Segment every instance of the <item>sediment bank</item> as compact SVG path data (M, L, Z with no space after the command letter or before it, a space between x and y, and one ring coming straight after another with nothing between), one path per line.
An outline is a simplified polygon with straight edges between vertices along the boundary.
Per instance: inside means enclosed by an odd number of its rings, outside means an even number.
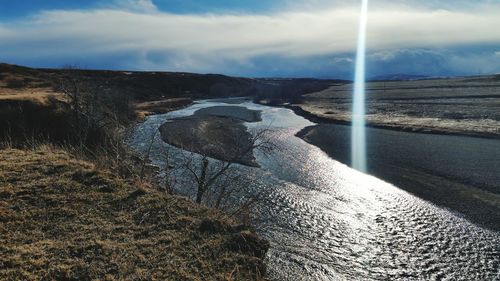
M198 110L191 116L173 119L169 120L159 128L163 141L170 144L183 149L208 156L216 159L257 167L252 147L253 145L252 136L247 130L243 122L256 122L261 120L259 111L250 110L244 107L236 106L216 106Z

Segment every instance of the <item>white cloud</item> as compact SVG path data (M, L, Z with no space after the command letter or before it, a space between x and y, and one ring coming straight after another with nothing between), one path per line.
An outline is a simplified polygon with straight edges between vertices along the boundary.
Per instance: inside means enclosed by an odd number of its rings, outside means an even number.
M261 15L252 14L242 15L221 14L179 15L159 12L150 0L125 0L120 2L125 9L102 9L83 11L47 11L19 22L0 24L0 57L41 57L81 55L104 55L119 52L136 54L141 57L148 53L177 54L190 64L196 64L196 58L211 61L222 59L244 62L254 57L277 54L281 56L302 57L352 52L356 44L359 7L348 6L317 11L309 10L302 12L293 11ZM500 26L500 6L493 5L485 9L458 11L416 9L405 6L396 6L382 9L375 7L369 13L368 48L374 50L405 48L436 48L469 44L500 44L500 33L491 27Z
M116 7L126 10L136 12L147 12L145 13L157 12L158 10L156 6L152 1L153 0L115 0L115 3Z
M393 49L377 51L372 52L367 54L367 58L373 61L381 62L385 62L392 61L401 57L421 57L425 56L427 57L431 56L436 57L445 56L449 55L447 49L441 49L437 50L417 48L400 48L396 49Z
M331 62L331 64L349 64L353 63L354 60L352 58L348 57L336 57L338 58L333 58Z
M386 50L381 50L383 51L379 51L372 53L371 53L366 56L370 59L381 61L386 61L394 59L397 52L397 49L396 51Z
M495 55L499 57L500 57L500 51L496 51L498 52L495 52Z

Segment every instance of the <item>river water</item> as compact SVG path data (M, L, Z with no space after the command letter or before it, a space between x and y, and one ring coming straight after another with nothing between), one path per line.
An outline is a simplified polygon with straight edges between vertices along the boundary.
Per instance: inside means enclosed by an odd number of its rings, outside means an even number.
M236 105L262 111L262 122L247 123L248 128L269 128L273 137L281 148L270 156L255 154L261 168L238 167L252 180L251 188L257 191L264 188L268 189L266 205L258 210L258 218L255 223L259 234L270 241L271 247L268 256L268 277L272 280L500 280L500 233L476 226L458 214L430 203L379 179L356 171L331 158L318 148L303 141L294 135L303 128L314 124L286 109L269 107L248 102ZM226 104L220 101L200 101L188 108L162 115L151 116L138 126L130 140L131 144L139 151L146 151L154 131L169 118L191 115L197 109ZM158 140L153 143L151 158L154 163L162 164L161 152L167 145Z

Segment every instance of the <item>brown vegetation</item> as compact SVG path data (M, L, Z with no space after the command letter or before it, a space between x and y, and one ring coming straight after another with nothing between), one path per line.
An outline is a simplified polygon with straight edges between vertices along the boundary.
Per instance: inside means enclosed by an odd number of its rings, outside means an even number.
M233 222L214 210L201 207L187 200L158 192L143 184L128 182L114 176L105 170L98 170L92 163L76 160L65 152L44 147L33 151L6 149L0 150L0 280L38 280L42 279L87 280L125 280L251 280L260 279L264 271L262 260L269 245L241 226L234 226Z
M59 143L63 143L72 138L72 126L66 104L57 100L48 100L42 104L33 99L22 99L18 100L0 100L0 141L5 141L17 144L24 144L29 141L36 139L38 141L46 141L48 140Z

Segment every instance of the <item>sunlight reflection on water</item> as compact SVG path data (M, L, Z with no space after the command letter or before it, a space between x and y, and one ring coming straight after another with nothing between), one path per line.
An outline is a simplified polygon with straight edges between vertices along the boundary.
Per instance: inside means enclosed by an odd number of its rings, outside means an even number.
M273 187L273 192L268 195L269 204L259 210L256 226L261 235L271 242L272 247L269 253L269 277L274 280L427 280L437 279L450 280L494 280L500 270L500 235L476 226L450 211L435 206L376 178L356 171L330 158L319 149L294 136L296 132L312 123L296 115L288 109L266 107L248 102L241 105L262 111L262 122L247 124L249 128L270 127L275 138L284 148L268 158L256 152L256 157L262 169L239 166L253 181L253 188ZM147 137L168 118L190 115L197 109L222 104L204 101L189 108L163 115L152 116L139 126L130 142L139 150L144 149ZM159 141L158 146L166 145ZM157 162L162 159L152 159Z

